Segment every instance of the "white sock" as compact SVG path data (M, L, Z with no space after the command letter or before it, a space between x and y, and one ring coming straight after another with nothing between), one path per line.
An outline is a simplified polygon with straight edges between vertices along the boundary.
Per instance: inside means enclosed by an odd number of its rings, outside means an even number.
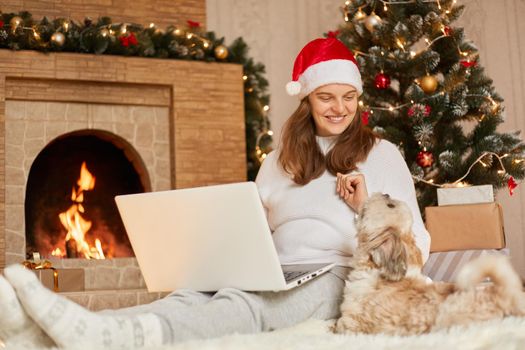
M13 288L3 276L0 276L0 338L3 345L7 347L20 348L49 347L54 346L54 343L30 317L26 314L17 297Z
M26 311L33 320L61 347L112 348L129 348L156 347L162 345L163 336L160 318L151 313L146 313L132 316L101 314L92 312L44 287L38 280L35 275L20 265L11 265L5 269L4 274L16 291L18 298Z

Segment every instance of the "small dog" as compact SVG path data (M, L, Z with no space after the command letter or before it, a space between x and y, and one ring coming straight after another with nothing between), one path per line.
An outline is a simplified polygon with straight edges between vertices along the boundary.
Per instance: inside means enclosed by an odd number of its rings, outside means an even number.
M438 282L429 283L426 277L421 274L422 256L412 233L412 215L407 205L386 195L374 194L365 203L357 220L357 231L358 247L351 263L352 269L347 278L343 302L341 306L341 316L337 321L333 330L337 333L382 333L394 335L406 335L419 334L456 325L511 316L525 316L525 297L520 279L506 258L499 256L484 256L467 264L458 274L457 284ZM489 277L492 283L480 283Z

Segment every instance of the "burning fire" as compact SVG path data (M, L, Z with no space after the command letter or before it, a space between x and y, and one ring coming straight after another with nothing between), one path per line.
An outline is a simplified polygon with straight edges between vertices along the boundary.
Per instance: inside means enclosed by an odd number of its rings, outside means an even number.
M97 238L95 241L95 246L91 246L84 238L92 226L92 222L84 219L81 215L85 210L83 205L84 197L84 191L89 191L93 189L95 185L95 178L88 170L85 162L83 161L80 172L80 177L77 182L77 186L72 189L71 199L73 203L68 210L59 214L59 218L67 233L65 240L66 244L65 253L59 248L54 249L51 254L54 256L65 257L63 256L74 257L83 256L88 259L105 259L100 240Z

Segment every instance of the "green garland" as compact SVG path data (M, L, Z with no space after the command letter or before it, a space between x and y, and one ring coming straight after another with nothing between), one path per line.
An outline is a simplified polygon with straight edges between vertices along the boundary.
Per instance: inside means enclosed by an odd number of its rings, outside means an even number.
M265 69L263 64L254 62L248 55L248 47L242 38L237 38L229 47L223 46L224 38L217 38L214 32L202 30L199 23L187 20L187 26L170 26L165 30L156 27L153 23L146 27L132 23L113 23L109 17L101 17L95 22L87 17L82 24L66 18L58 18L51 21L45 17L38 21L34 20L29 12L24 11L19 13L0 13L0 47L15 50L35 50L45 52L68 52L133 56L204 61L209 62L226 62L242 64L244 73L246 140L248 179L253 180L258 172L261 160L268 151L272 137L259 137L266 134L270 126L267 114L269 99L267 92L268 82L264 77Z

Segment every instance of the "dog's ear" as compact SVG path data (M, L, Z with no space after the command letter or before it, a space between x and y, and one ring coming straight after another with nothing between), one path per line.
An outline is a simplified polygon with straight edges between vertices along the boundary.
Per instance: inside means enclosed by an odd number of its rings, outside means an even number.
M381 234L376 236L380 240L380 244L375 245L369 252L371 258L374 263L379 269L382 277L391 281L398 281L405 276L407 269L407 252L398 232L394 228L388 227Z

